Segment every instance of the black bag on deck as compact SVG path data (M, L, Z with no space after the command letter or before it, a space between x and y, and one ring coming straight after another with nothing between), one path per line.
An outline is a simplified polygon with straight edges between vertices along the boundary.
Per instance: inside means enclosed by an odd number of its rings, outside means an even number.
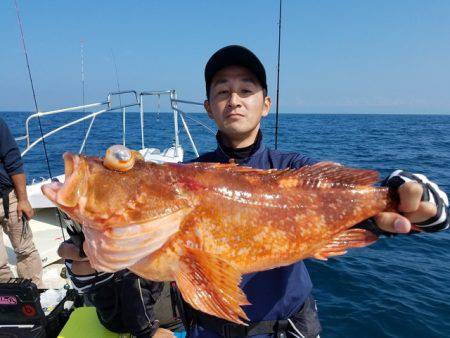
M46 290L38 290L35 284L28 279L18 279L12 279L6 283L0 283L0 338L42 338L52 338L57 337L70 316L72 309L64 309L65 302L69 300L74 302L74 306L80 306L82 300L75 290L72 289L67 291L66 295L50 313L46 316L41 306L40 299L40 291Z
M38 289L35 284L28 279L12 279L6 283L0 283L0 338L11 337L19 337L23 338L34 337L46 337L46 333L45 329L46 321L45 315L41 307Z

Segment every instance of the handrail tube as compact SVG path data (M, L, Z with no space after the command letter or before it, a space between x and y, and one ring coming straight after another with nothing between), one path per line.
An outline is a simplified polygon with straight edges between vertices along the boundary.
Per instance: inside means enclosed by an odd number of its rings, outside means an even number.
M141 96L147 95L146 96L156 95L169 94L173 94L171 93L176 91L172 90L163 90L161 91L153 91L145 92L145 91L140 93Z
M173 109L174 124L175 134L175 154L176 158L178 156L179 138L178 118L178 114L177 110ZM170 95L170 99L172 100L173 98L176 99L176 92L174 91L172 91ZM172 106L172 103L171 104Z
M27 147L21 155L22 157L31 149L38 143L42 141L42 139L43 139L50 136L59 131L73 125L85 120L103 113L121 108L120 106L118 107L110 108L98 111L87 115L81 118L74 121L68 123L62 126L57 128L50 132L39 138L31 144L28 144ZM139 104L129 104L122 107L130 107L138 105Z
M176 99L174 100L173 101L173 102L180 103L192 104L195 105L204 106L204 104L202 103L192 101L180 100Z
M86 108L90 108L109 104L106 102L99 102L101 103L96 103L85 105L73 107L66 108L52 111L35 113L31 115L26 119L25 126L26 131L27 147L31 146L30 145L29 128L29 124L31 120L37 117L39 117L57 114L70 111L82 109Z
M107 111L109 111L109 109L105 109L97 112L92 113L81 118L73 121L57 128L49 132L35 140L34 142L23 151L21 155L22 157L32 149L33 147L44 139L54 134L59 131L83 121L91 117L96 116L103 113Z
M199 154L192 137L190 133L189 129L183 116L183 115L180 114L180 117L183 124L185 130L187 134L190 141L192 147L196 156L199 157Z
M140 119L141 137L141 149L145 149L144 140L144 111L143 96L144 95L140 94Z
M126 108L122 108L122 132L123 146L127 145L126 144Z
M79 152L80 155L83 151L92 127L95 120L95 116L92 118L87 131L86 132L85 136L82 143L82 147L81 145Z
M40 112L30 115L30 117L39 115L40 116L44 116L58 113L72 111L82 109L90 108L108 104L108 102L97 102L99 103L95 103L84 105L72 107L60 109L52 111L48 111L46 112L44 111Z
M25 139L27 139L27 135L19 137L17 137L15 139L15 141L21 141Z
M108 93L107 100L109 106L111 106L111 96L115 96L118 95L131 93L134 94L136 103L134 104L139 104L138 93L134 90L122 90L124 91L120 91L112 92Z

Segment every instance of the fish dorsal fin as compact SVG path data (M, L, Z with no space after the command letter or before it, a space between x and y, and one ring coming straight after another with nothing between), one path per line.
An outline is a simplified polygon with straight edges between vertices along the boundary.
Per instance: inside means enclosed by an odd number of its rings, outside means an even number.
M184 164L176 164L168 163L163 165L174 166L189 166L196 169L210 170L225 171L229 171L247 173L264 174L268 172L276 171L278 170L268 170L256 169L251 167L243 166L238 165L236 162L230 161L232 162L226 163L202 162L197 162Z
M241 319L249 320L240 305L250 305L245 295L239 287L241 276L238 270L224 260L213 254L210 254L195 248L185 247L185 254L181 256L179 270L176 276L176 282L185 301L198 310L236 323L246 325Z
M331 162L321 162L316 164L302 167L296 170L290 170L279 176L280 186L310 186L314 187L322 185L321 184L329 186L371 186L379 180L379 175L377 171L371 170L359 169L347 167Z
M327 245L321 249L313 255L314 258L322 260L327 260L329 257L342 255L346 253L349 248L365 247L377 241L378 236L369 231L364 229L354 228L355 229L350 229L342 233L337 236Z

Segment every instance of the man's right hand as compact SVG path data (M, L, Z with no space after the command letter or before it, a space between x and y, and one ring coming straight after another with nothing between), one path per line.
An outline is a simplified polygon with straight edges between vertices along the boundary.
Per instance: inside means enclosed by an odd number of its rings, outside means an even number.
M81 257L79 254L79 248L75 245L71 243L63 242L58 249L58 254L61 258L66 259L72 260L72 272L77 275L87 275L95 273L95 269L93 269L89 261L88 257Z
M172 331L162 328L158 328L154 335L153 334L153 338L171 338L175 337L174 333Z

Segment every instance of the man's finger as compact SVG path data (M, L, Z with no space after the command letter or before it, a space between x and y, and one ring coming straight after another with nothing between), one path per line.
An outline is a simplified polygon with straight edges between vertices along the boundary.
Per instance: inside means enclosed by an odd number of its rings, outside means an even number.
M406 213L403 215L409 219L411 223L418 223L423 222L433 217L437 214L437 208L435 204L436 203L428 202L421 202L417 210L412 212Z
M407 182L398 187L398 192L400 200L399 207L399 211L404 212L412 212L416 211L419 207L423 193L423 189L422 185L416 182Z
M391 212L383 212L373 217L376 223L379 228L385 231L393 233L409 233L411 230L411 224L409 220L405 217L399 214Z
M22 220L22 217L23 213L21 209L17 209L17 215L19 220Z

